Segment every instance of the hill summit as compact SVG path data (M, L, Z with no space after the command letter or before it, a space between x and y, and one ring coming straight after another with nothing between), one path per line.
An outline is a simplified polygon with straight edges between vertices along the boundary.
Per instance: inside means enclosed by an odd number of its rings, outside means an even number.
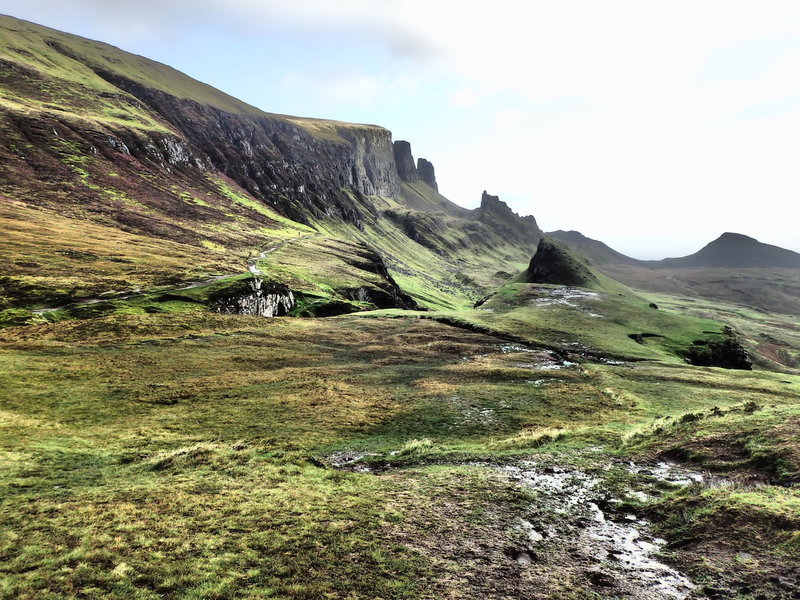
M716 267L739 268L800 268L800 254L780 247L763 243L751 237L738 233L726 232L694 254L680 258L669 258L659 262L657 266L674 267Z

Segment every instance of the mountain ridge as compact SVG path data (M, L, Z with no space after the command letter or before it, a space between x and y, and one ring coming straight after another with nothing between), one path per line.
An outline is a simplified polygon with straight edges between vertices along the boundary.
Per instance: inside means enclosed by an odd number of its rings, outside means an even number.
M333 247L344 253L355 242L364 252L377 253L391 273L423 305L468 304L502 279L490 273L514 272L527 262L541 234L535 219L519 217L501 201L476 211L461 208L438 192L433 164L425 159L414 162L409 142L393 142L391 132L383 127L271 114L246 104L162 64L107 45L3 16L0 28L0 133L7 142L0 150L0 195L10 201L6 228L18 232L8 243L6 266L0 285L6 303L16 307L32 302L69 304L101 294L125 294L139 287L172 285L171 280L198 281L223 271L232 275L245 269L249 256L290 236L315 231L322 236L287 248L284 252L309 251L308 260L325 265L311 274L298 264L284 265L292 272L274 272L278 285L290 283L336 302L354 302L353 297L377 297L379 290L357 292L365 281L375 281L360 267L331 252ZM132 266L89 258L104 255L103 247L76 238L75 222L88 221L111 232L154 240L149 255L139 256L124 244L116 258ZM53 222L51 244L34 247L25 222L31 206ZM92 261L91 267L79 267L85 276L77 281L68 277L80 261ZM342 270L342 277L330 278L333 262ZM397 154L408 159L398 172ZM53 249L66 245L68 254L59 254ZM171 249L175 242L186 249Z
M800 253L774 245L764 243L754 238L741 233L725 232L696 252L682 257L670 257L658 260L645 260L632 258L617 251L601 241L589 238L577 231L558 230L545 234L567 244L587 259L598 264L623 264L658 268L663 267L776 268L800 268Z

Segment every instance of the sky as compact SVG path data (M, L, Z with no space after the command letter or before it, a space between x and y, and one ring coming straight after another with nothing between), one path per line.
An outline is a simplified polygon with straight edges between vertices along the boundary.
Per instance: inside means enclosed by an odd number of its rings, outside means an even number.
M761 0L593 0L458 2L445 0L0 0L0 12L108 43L170 65L266 111L382 125L411 144L414 155L433 162L441 193L468 209L479 205L482 190L498 196L520 214L533 214L543 230L577 230L635 258L652 259L690 254L728 230L800 252L800 2Z

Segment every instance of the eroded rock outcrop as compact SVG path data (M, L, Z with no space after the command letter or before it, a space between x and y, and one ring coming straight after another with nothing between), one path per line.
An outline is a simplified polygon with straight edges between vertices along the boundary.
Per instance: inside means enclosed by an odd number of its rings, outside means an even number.
M534 246L538 243L543 234L536 221L532 215L520 216L516 213L504 202L497 196L491 195L483 190L480 207L475 210L475 220L483 223L502 235L509 242Z
M723 340L697 340L683 354L685 359L691 364L698 366L712 366L730 369L747 370L752 370L752 360L733 329L727 326L723 330Z
M296 303L291 291L286 286L277 284L268 284L258 277L254 277L245 280L213 296L210 301L218 313L229 314L252 315L266 317L286 316Z
M417 161L417 171L421 180L434 189L438 191L438 185L435 176L435 170L433 164L429 161L423 158L419 158Z
M394 141L393 150L397 173L402 180L410 183L418 181L421 179L416 167L409 142L401 140Z

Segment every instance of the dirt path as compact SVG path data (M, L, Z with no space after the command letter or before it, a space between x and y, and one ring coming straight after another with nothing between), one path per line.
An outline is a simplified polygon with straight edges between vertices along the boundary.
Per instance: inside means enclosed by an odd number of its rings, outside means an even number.
M258 261L263 259L268 255L276 251L290 243L297 242L311 237L315 237L321 234L315 233L317 234L308 234L294 238L288 239L281 242L274 246L260 252L252 258L248 258L247 269L250 273L256 277L260 277L263 273L258 269L257 264Z
M103 302L127 300L155 293L161 294L184 291L208 285L236 275L225 274L227 275L218 275L208 278L147 290L139 288L126 292L108 292L102 295L90 297L66 304L54 305L33 310L32 312L39 315L45 315L59 310L91 305ZM247 260L247 269L254 277L259 277L263 274L257 267L257 261L278 250L287 244L315 236L320 234L308 234L294 238L288 239L260 252Z

